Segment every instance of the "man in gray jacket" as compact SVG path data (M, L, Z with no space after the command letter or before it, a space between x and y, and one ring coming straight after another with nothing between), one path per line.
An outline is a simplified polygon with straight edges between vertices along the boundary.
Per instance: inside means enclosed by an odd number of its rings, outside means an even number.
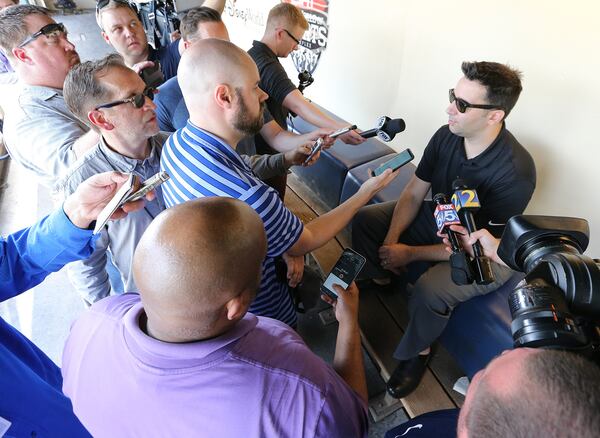
M66 196L73 192L82 181L97 173L114 170L125 173L133 173L142 181L159 172L161 147L168 135L159 131L152 100L153 90L148 89L141 78L132 70L125 66L120 55L110 55L100 60L86 62L74 67L67 76L64 87L65 100L71 112L100 135L100 141L68 170L67 174L57 185L56 190ZM157 197L151 202L147 202L144 208L130 215L123 221L108 223L102 231L95 250L87 260L72 263L69 267L69 275L73 284L86 302L91 303L109 295L111 290L106 266L107 256L111 254L113 263L121 274L125 292L136 290L131 270L131 263L135 248L143 233L154 217L165 208L159 186L156 191Z

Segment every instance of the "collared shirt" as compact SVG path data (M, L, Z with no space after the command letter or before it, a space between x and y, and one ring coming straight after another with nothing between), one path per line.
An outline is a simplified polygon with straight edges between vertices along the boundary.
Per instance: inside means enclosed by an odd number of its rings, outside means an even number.
M175 76L176 76L179 63L182 55L179 52L179 45L181 42L181 38L180 38L166 46L161 47L157 50L150 45L149 46L149 53L148 60L153 61L158 61L165 80L165 81Z
M110 294L110 284L106 266L106 258L110 252L114 264L120 273L126 292L137 291L132 272L132 262L135 249L143 233L152 220L165 208L159 187L157 187L155 200L146 203L144 208L135 212L129 213L127 217L118 221L109 221L98 239L95 250L88 259L71 263L68 268L69 277L73 285L87 302L92 303ZM103 139L69 170L68 175L58 183L57 190L65 197L74 192L81 182L93 175L108 171L117 171L137 175L143 181L160 171L160 154L163 144L168 136L168 133L160 133L150 139L150 153L147 159L141 160L129 158L118 153L108 147Z
M252 47L248 50L248 54L252 57L256 64L260 75L259 87L269 95L269 97L266 102L268 108L274 119L283 129L287 129L287 122L288 110L283 107L283 102L286 96L297 88L289 78L277 55L265 44L259 41L254 41ZM260 134L256 134L256 148L259 153L273 153L273 150Z
M13 160L36 174L40 183L52 189L56 182L77 159L72 147L76 140L86 133L89 129L85 124L77 119L68 109L61 90L40 86L21 85L22 89L17 94L16 100L11 100L9 107L5 108L4 137L6 146Z
M156 113L160 129L164 131L173 132L186 126L189 117L189 113L178 82L177 75L167 81L159 87L159 93L155 96L154 101L156 105ZM283 153L279 153L272 155L257 155L254 136L247 136L240 141L236 147L236 151L251 168L257 177L264 180L280 175L284 175L288 168L285 164ZM267 108L264 112L264 124L271 122L273 119Z
M143 310L138 294L126 294L105 299L95 304L73 325L63 356L64 391L72 400L75 411L82 422L94 436L194 437L251 438L366 437L368 423L365 405L354 391L324 362L313 353L293 330L278 321L248 314L226 333L208 340L177 344L159 341L145 334L138 326Z
M62 377L59 369L50 358L19 332L0 318L0 429L2 436L86 437L90 436L73 413L71 402L62 393ZM90 230L79 229L70 222L61 208L32 226L0 240L0 302L9 299L35 286L44 280L47 275L60 269L67 263L87 256L92 252L94 239Z
M163 186L163 194L167 208L192 199L208 196L222 196L235 198L245 202L257 212L263 221L268 241L267 256L263 262L262 279L259 292L250 309L254 313L275 318L292 325L296 325L296 316L286 282L278 279L276 275L275 258L287 251L297 241L303 230L302 222L286 208L275 190L268 186L255 176L250 169L233 149L218 138L188 122L185 128L174 133L165 144L161 160L161 169L166 171L171 177Z
M527 151L506 128L504 124L497 137L488 148L474 158L468 159L464 146L464 138L453 134L447 125L443 126L434 134L426 148L415 174L423 181L430 182L433 195L440 192L452 196L452 184L455 179L460 178L466 181L469 189L476 190L482 207L474 216L478 228L486 228L497 237L501 235L508 218L523 212L532 196L536 183L536 171L534 161Z

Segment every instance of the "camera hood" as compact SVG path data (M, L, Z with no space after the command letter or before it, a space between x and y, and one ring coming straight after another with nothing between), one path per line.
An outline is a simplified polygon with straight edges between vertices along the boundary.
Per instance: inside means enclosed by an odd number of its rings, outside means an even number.
M586 219L566 217L530 215L519 215L511 217L505 227L497 253L500 258L511 268L518 271L524 271L527 258L531 252L542 247L569 246L581 253L585 251L589 243L589 225Z

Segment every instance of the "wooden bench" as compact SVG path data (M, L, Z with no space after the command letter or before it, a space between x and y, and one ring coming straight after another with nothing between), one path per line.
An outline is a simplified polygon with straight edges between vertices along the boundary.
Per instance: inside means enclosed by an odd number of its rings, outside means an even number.
M407 316L405 312L401 317L397 316L399 308L407 308L401 294L378 293L361 294L359 318L363 346L378 369L382 379L387 380L396 365L392 354L407 322ZM464 397L451 389L456 379L463 375L447 353L439 347L433 356L430 367L416 391L400 401L411 418L424 413L436 410L461 407ZM328 207L292 173L288 177L288 187L285 200L286 206L305 223L326 212ZM334 239L312 253L323 274L328 273L338 259L344 248L350 246L350 237L348 231L343 231ZM388 403L393 401L388 395Z

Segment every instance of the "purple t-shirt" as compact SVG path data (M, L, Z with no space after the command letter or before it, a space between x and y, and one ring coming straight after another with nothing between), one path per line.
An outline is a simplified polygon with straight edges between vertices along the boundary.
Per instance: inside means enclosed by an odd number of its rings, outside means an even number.
M76 415L94 436L158 436L235 437L358 437L367 435L366 406L332 368L311 352L298 335L286 325L278 321L248 314L231 330L225 334L209 340L185 344L164 343L148 336L139 328L138 320L143 311L138 294L126 294L107 298L96 303L74 324L63 355L64 393L71 398Z

